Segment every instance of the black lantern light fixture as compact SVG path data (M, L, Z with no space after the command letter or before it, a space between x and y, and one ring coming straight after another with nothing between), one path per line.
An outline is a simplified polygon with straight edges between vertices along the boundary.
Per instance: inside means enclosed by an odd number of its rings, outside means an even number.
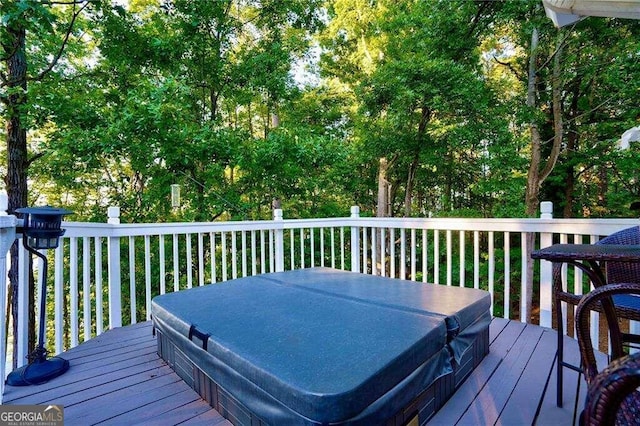
M47 358L47 351L44 347L46 294L47 282L47 258L37 250L53 249L57 248L59 243L59 237L64 234L66 230L61 229L62 217L72 213L68 210L46 206L42 207L20 208L15 211L24 214L22 231L23 237L23 245L27 251L37 256L43 260L40 299L39 324L38 346L29 357L29 364L19 368L8 375L6 383L12 386L24 386L44 383L62 374L69 369L69 361L59 357Z

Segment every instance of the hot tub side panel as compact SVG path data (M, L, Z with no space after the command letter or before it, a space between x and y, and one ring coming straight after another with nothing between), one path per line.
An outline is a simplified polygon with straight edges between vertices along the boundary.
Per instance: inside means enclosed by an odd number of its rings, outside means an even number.
M305 417L283 404L240 374L219 361L180 334L165 328L162 321L155 321L158 353L179 376L216 410L236 426L275 425L315 425L326 424ZM444 373L440 366L449 359L448 351L443 349L426 361L412 374L378 399L356 416L333 424L338 425L367 426L373 424L399 425L419 414L420 424L424 424L446 401L454 392L454 374L450 369Z
M253 284L262 283L258 288L298 289L303 290L302 294L315 293L326 296L334 303L348 302L366 306L377 306L386 311L399 311L441 321L443 332L440 351L433 355L434 365L447 364L446 371L439 367L427 374L421 369L422 378L405 388L399 384L366 407L357 416L342 420L336 424L380 424L382 418L389 425L403 425L416 420L423 426L449 398L487 354L489 349L490 298L487 292L471 289L452 288L372 276L323 268L316 268L255 276L233 281L233 286L249 282ZM175 318L164 322L161 315L155 323L159 331L158 352L175 370L215 408L235 424L245 425L260 424L320 424L295 411L267 392L209 353L204 365L201 359L203 341L196 335L190 337L195 343L184 337L189 327L188 321L175 325Z
M265 283L243 287L247 280L231 284L202 287L156 297L152 303L152 314L155 326L176 348L172 363L183 373L191 368L178 361L188 359L237 399L256 406L253 411L273 424L283 424L290 411L317 423L340 423L348 420L354 424L361 418L386 419L410 402L412 398L438 378L453 371L449 351L446 347L446 329L443 319L337 297ZM230 302L244 304L245 309L229 306ZM281 416L279 405L288 407ZM238 297L243 292L248 298ZM279 415L271 416L273 410Z
M303 420L299 418L297 413L291 411L259 389L253 390L261 395L250 400L248 406L239 401L249 395L244 394L236 398L213 378L217 375L214 371L204 372L199 361L192 358L199 358L198 354L189 354L179 348L181 336L170 338L158 328L156 332L157 336L158 353L181 378L215 409L236 426L254 426L290 424L300 424ZM405 425L412 421L418 421L419 426L424 426L448 400L488 352L489 337L488 332L479 332L471 347L464 355L461 365L454 367L454 371L436 378L432 383L420 391L385 420L387 426ZM264 421L256 412L264 412L269 403L279 408L276 410L272 408L267 410L271 422ZM369 424L367 418L350 424ZM189 342L181 342L187 344L193 350L196 346ZM251 402L258 403L259 407L250 408ZM307 424L318 424L309 420ZM277 410L282 410L281 414L277 414ZM239 378L236 383L243 382Z

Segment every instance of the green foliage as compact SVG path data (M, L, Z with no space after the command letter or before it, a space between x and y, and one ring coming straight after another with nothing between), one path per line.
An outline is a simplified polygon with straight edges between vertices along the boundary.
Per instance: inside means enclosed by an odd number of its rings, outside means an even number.
M388 160L387 180L391 215L470 217L522 217L530 158L530 123L536 123L543 138L542 156L549 154L554 127L552 88L561 89L560 112L563 127L560 157L541 189L542 198L555 202L555 216L633 216L627 205L640 198L637 143L625 152L614 148L622 132L639 124L640 22L591 17L561 31L553 27L539 0L499 1L442 0L331 0L243 1L131 0L125 7L108 0L62 2L1 0L0 11L0 135L9 142L11 120L18 118L27 136L27 158L20 165L28 168L29 204L62 205L75 212L73 220L104 221L107 205L121 206L123 222L201 221L271 218L273 206L281 205L287 217L348 216L349 205L360 205L363 217L376 215L380 159ZM17 34L26 31L25 58L26 80L14 81L9 59L23 53L15 44ZM535 109L526 105L529 56L535 55L537 97ZM170 206L170 185L181 185L181 208ZM534 27L540 31L540 45L534 53L529 47ZM302 68L313 75L304 86L297 77ZM5 147L0 153L6 164L17 156ZM560 78L553 82L553 59L559 58ZM511 265L512 284L519 280L519 266ZM8 166L0 166L5 183L12 177ZM180 285L183 289L186 265L180 264ZM309 240L308 236L293 236L297 245ZM161 273L153 270L154 286ZM123 289L126 301L133 296Z
M35 78L59 50L75 6L22 1L3 2L0 34L5 41L11 28L18 24L27 28L30 82L24 116L29 129L31 196L33 202L65 205L76 212L76 219L103 220L107 205L121 205L124 221L247 219L270 218L273 204L278 201L289 217L348 214L350 204L360 205L364 214L375 214L380 157L388 158L393 215L407 214L407 199L412 215L509 217L522 215L529 153L527 123L536 118L546 139L551 135L550 64L539 63L540 109L525 108L528 44L533 26L541 30L540 58L551 58L558 36L537 0L513 2L477 2L464 0L363 2L354 0L265 2L229 0L210 2L138 0L125 7L94 1L78 16L58 62L43 79ZM637 85L638 22L590 18L563 32L562 77L565 138L557 166L541 190L545 198L554 201L559 215L629 216L628 203L640 197L636 167L637 147L622 153L613 148L623 131L638 124ZM309 58L312 47L321 53L319 62L306 63L308 69L320 71L316 83L303 87L296 84L294 62ZM182 207L172 211L169 201L169 185L181 184ZM15 93L3 83L2 97Z

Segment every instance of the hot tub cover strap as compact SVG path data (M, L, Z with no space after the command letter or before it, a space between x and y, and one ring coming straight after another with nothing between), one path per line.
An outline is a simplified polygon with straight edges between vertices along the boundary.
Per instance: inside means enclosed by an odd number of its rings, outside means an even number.
M193 337L194 335L199 339L202 341L202 349L206 351L207 351L208 344L208 340L211 335L210 333L203 332L197 329L197 324L191 324L188 335L189 340L193 342Z

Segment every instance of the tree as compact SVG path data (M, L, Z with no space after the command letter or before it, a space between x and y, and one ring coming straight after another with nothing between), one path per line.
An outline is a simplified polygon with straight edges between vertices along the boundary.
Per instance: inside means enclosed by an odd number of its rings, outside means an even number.
M246 160L273 129L273 119L279 116L281 128L296 124L287 123L287 113L299 97L299 89L292 84L291 62L303 55L310 41L308 35L318 23L316 2L312 0L287 2L221 2L157 1L133 2L128 9L105 10L96 26L98 59L90 72L78 75L64 90L70 98L76 100L87 120L82 122L59 111L56 115L56 126L48 133L47 142L54 170L67 160L73 163L56 179L67 188L74 182L78 188L102 188L88 205L102 207L106 203L118 203L131 220L207 220L254 217L252 210L263 214L243 192L243 178L254 171L241 168L252 163ZM174 183L182 185L183 208L175 214L168 207L168 187Z
M511 59L495 61L511 72L521 83L521 98L526 102L515 102L513 109L519 111L513 124L528 138L528 158L527 181L524 200L524 214L530 217L535 216L542 195L565 210L565 215L572 217L576 184L580 175L587 178L591 170L599 170L599 179L606 179L607 153L613 144L609 141L597 142L605 135L611 135L612 129L619 129L613 133L621 134L634 114L633 101L625 88L638 62L627 54L637 49L637 37L631 36L638 23L588 19L567 29L555 29L543 14L539 2L514 2L503 8L495 20L498 27L509 28L505 33L498 31L498 37L510 40ZM528 274L526 318L530 318L532 310L531 299L533 291L533 263L528 255ZM533 235L529 235L527 245L529 252L534 246ZM584 204L599 205L600 201L583 199ZM606 189L600 191L604 198Z
M369 154L369 160L378 170L378 215L386 215L389 195L392 204L397 195L402 194L401 200L391 211L400 211L407 216L414 214L415 204L422 205L421 213L425 213L423 200L434 200L433 194L425 195L419 188L438 188L437 200L433 205L433 210L448 210L464 206L474 182L481 178L479 163L484 160L477 153L490 134L494 135L498 122L488 123L499 103L487 88L479 68L478 45L489 24L488 18L493 5L485 2L452 1L432 2L378 2L370 5L359 1L342 0L335 2L330 10L332 19L322 40L328 52L323 58L324 72L340 79L356 96L355 106L361 114L355 135ZM466 181L455 175L457 170L466 173ZM459 182L464 182L467 187L457 187ZM442 167L444 157L448 167ZM428 173L435 167L438 173Z
M0 99L2 103L2 114L6 123L7 167L4 178L8 196L8 210L11 214L18 208L28 205L27 179L29 166L40 157L40 153L28 154L27 134L31 110L34 100L29 98L29 83L42 81L49 75L60 61L68 44L78 38L74 31L78 20L91 2L87 1L36 2L24 0L12 1L5 1L0 4L0 9L3 19L0 28L0 36L2 67L0 71ZM9 274L11 285L15 328L17 321L15 314L17 310L17 247L14 243L11 252L11 266ZM27 32L47 36L37 48L28 49ZM35 339L34 310L30 309L29 347L33 348ZM34 307L34 297L32 289L29 306ZM35 45L39 45L37 40L28 40Z

